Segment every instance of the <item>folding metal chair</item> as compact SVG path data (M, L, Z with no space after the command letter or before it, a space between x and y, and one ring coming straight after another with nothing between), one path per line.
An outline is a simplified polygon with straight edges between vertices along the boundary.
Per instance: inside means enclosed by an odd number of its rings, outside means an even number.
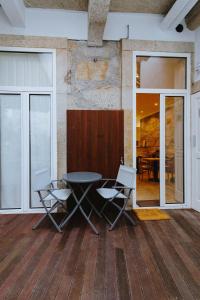
M35 192L37 192L39 196L41 202L46 212L42 217L32 228L33 230L37 228L42 222L48 216L56 228L59 232L62 232L60 225L56 222L54 216L53 218L52 213L57 207L62 207L65 211L67 214L67 211L65 207L64 202L68 199L72 192L71 189L62 188L58 188L58 183L66 185L65 181L61 180L52 180L50 184L45 187L46 188L36 190ZM47 207L49 202L53 204L51 207ZM56 182L56 187L55 185Z
M125 210L128 201L131 195L131 192L135 189L136 173L136 169L132 168L122 165L120 165L117 177L116 179L102 179L105 181L101 188L97 189L98 194L103 198L104 198L105 202L100 212L104 217L110 225L109 231L113 229L120 218L123 215L130 221L132 225L136 225L135 221ZM104 211L108 204L110 204L115 207L118 212L118 213L114 221L112 222L104 212ZM110 181L114 181L114 185L110 188L106 188L106 186ZM122 202L122 206L117 203L116 200L120 202Z

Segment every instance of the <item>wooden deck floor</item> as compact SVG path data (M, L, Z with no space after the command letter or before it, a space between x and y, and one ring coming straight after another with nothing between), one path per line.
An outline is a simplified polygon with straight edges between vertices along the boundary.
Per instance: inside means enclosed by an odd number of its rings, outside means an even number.
M162 299L200 299L200 214L191 210L175 210L170 212L172 219L168 221L154 221L140 222L137 227L131 227L123 220L113 232L108 232L104 222L95 219L101 232L100 237L95 236L89 227L80 218L75 217L72 223L67 226L63 234L56 233L48 221L38 231L32 231L31 226L39 217L39 215L0 215L0 299L38 299L55 299L59 300L66 299L102 299L120 299L124 300L133 299Z

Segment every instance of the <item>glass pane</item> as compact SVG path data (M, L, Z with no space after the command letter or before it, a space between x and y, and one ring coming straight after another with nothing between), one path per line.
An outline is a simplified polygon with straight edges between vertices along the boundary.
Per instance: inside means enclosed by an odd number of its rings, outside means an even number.
M0 52L0 70L1 68L0 77L0 86L24 86L35 87L52 86L52 53L32 53L10 52Z
M136 80L138 88L167 89L186 89L186 58L162 57L138 56L137 59L137 69Z
M45 186L50 183L51 177L51 129L50 106L50 95L30 95L30 147L31 151L30 162L31 168L30 172L31 178L31 207L40 207L42 206L39 200L38 196L34 191Z
M160 94L137 94L136 103L136 114L137 118L136 137L137 165L137 205L141 207L156 206L160 206L160 185L159 181L160 173L159 175L160 155Z
M1 93L0 98L0 209L14 209L21 208L21 99L20 95L2 95Z
M165 100L165 172L166 188L165 195L167 204L172 203L184 203L183 189L184 165L184 128L183 124L184 120L184 97L166 97Z

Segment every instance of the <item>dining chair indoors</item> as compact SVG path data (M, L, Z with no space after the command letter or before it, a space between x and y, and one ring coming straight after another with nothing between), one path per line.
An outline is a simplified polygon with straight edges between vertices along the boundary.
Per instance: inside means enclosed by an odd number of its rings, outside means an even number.
M103 217L104 215L104 217L110 225L109 230L113 229L120 218L123 215L130 221L132 225L136 225L136 223L134 219L125 211L127 203L130 198L132 191L135 190L136 180L136 169L122 165L120 165L117 177L116 179L103 179L103 181L105 181L101 187L102 188L97 189L98 194L105 200L105 202L100 212ZM116 217L113 222L111 221L105 213L105 209L109 204L116 208L117 212L118 212ZM112 187L105 187L112 182L114 183ZM118 205L121 201L122 205Z
M33 230L37 228L42 222L46 217L49 217L56 229L60 232L62 232L60 226L56 221L52 214L54 210L60 207L64 209L66 213L67 212L66 208L64 204L71 194L72 193L71 189L64 188L60 188L59 189L58 184L67 186L66 185L66 183L62 180L52 180L50 184L45 187L41 189L36 190L35 192L37 192L41 202L46 212L42 217L32 228ZM52 205L51 207L49 204L50 202Z

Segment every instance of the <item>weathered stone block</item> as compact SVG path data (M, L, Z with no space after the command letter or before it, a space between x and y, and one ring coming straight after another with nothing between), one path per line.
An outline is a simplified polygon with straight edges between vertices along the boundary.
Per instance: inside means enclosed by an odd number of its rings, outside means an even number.
M109 63L108 61L93 61L91 62L80 62L77 66L76 75L76 79L79 80L106 80Z

